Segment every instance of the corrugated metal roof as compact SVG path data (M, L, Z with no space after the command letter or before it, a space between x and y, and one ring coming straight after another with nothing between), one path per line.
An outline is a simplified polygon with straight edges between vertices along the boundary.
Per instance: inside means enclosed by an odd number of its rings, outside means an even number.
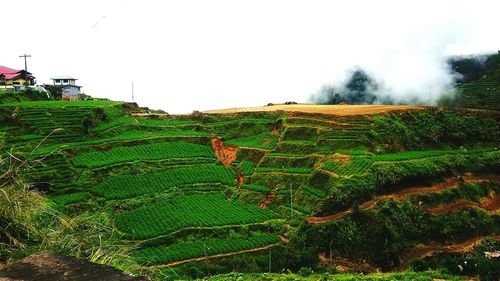
M70 76L64 75L60 75L62 76L56 76L52 78L49 79L55 80L57 79L60 80L79 80L76 78L74 78Z

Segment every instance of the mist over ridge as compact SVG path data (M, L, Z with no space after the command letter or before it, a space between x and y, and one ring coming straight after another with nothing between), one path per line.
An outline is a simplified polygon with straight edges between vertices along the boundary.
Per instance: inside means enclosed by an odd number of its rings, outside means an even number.
M397 80L390 65L384 68L368 71L360 65L346 69L341 80L325 85L317 92L311 96L310 101L319 104L337 104L341 103L354 104L410 104L435 105L440 97L444 95L454 95L455 86L480 79L494 68L498 54L490 53L485 54L454 56L444 57L444 66L439 62L430 63L427 70L435 76L428 75L414 76L411 67L401 68L400 76L408 79ZM412 78L421 85L404 83Z

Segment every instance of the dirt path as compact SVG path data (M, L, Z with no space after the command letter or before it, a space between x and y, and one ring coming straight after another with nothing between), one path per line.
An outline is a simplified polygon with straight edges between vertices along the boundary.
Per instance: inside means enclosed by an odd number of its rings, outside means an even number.
M347 260L334 257L331 259L327 257L326 253L320 253L319 258L320 264L327 267L335 267L339 272L343 273L352 272L375 273L380 273L381 271L379 268L366 263L349 261Z
M363 210L374 208L378 202L392 199L398 201L402 201L411 195L415 194L434 193L442 191L446 189L455 188L459 183L464 182L500 181L500 176L493 175L487 176L478 176L466 175L464 176L459 176L450 178L440 183L426 187L414 187L397 191L397 192L391 194L381 195L360 205L360 209ZM352 213L352 210L348 210L340 212L331 215L319 217L308 217L306 221L312 224L325 223L333 221ZM483 200L474 206L490 208L487 211L495 211L499 209L499 199L497 194L495 194L494 198L485 202ZM434 210L429 208L423 210L432 214L440 214L440 212L446 212L446 210L454 210L451 205L437 208ZM460 204L465 204L458 202L456 208L460 208ZM472 204L475 202L463 201Z
M77 281L98 280L121 281L129 281L150 280L149 278L141 277L136 277L120 271L109 266L93 263L87 261L76 257L58 255L50 253L40 253L28 257L21 260L0 270L0 280L11 281L17 281L21 280L28 281L42 280L61 281Z
M222 162L225 167L230 166L235 159L236 159L237 153L237 147L231 146L225 146L223 142L220 138L214 137L211 141L212 147L217 158Z
M489 213L497 213L500 208L500 196L497 192L492 192L489 198L484 198L478 202L463 200L459 200L451 204L446 204L448 205L441 206L434 208L424 208L423 211L436 216L448 212L452 212L471 207L481 208Z
M435 253L450 252L461 253L465 253L472 252L482 241L488 237L488 236L481 236L466 241L461 243L445 245L439 245L435 243L429 244L420 244L416 245L414 249L411 250L402 257L402 263L397 267L396 271L402 271L407 269L409 265L409 262L413 259L426 257L431 256ZM495 236L489 236L491 238L495 240L500 240L500 234Z
M298 112L337 115L360 115L381 113L391 111L401 111L408 110L421 109L424 107L417 106L395 105L321 105L305 104L287 105L280 104L269 106L257 107L235 108L205 111L204 113L213 114L226 114L246 112L270 112L277 111Z
M256 248L234 252L220 254L203 257L194 258L170 263L151 266L148 268L156 268L171 267L178 266L182 264L190 262L201 261L211 259L226 257L243 254L246 253L252 253L266 250L279 245L281 243L276 243L274 244L269 245L262 247Z

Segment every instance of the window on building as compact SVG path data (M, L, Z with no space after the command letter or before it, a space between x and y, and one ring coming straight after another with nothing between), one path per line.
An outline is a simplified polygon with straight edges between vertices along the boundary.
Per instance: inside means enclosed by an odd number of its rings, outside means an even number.
M63 83L68 83L69 82L66 78L65 80L64 78Z

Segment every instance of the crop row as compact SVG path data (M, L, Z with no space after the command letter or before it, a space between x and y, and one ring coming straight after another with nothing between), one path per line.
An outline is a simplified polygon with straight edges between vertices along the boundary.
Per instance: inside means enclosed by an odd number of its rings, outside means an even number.
M130 124L138 124L138 121L133 117L128 115L113 119L113 121L105 123L93 129L94 132L101 132L117 127Z
M226 141L226 145L242 147L250 147L266 149L274 149L278 142L278 136L274 135L270 132L264 132L260 134L254 136L239 138Z
M235 174L234 170L222 166L210 165L201 165L199 166L193 166L169 169L163 172L139 175L123 175L112 177L92 188L92 192L100 196L110 199L120 199L132 197L144 194L149 194L166 190L173 187L183 187L194 184L202 184L217 183L231 186L235 184Z
M301 189L317 197L318 198L323 199L327 196L326 192L325 192L321 190L316 188L309 185L301 185L300 188Z
M271 167L258 167L257 169L256 167L256 172L265 173L292 173L307 174L312 173L313 169L309 168L299 167L285 167L281 168Z
M183 142L164 142L160 143L157 143L133 146L129 147L119 147L113 148L107 151L99 152L89 152L81 154L74 158L72 161L75 166L86 167L91 168L111 165L123 162L127 162L141 160L156 160L174 158L181 158L200 157L215 158L214 153L210 147L201 145Z
M122 102L118 102L102 100L93 100L91 101L27 101L11 103L7 103L0 106L3 107L46 107L53 108L74 107L94 107L111 106L123 103Z
M242 161L240 165L241 167L242 174L245 176L248 176L253 174L254 170L255 163L250 161Z
M166 139L184 137L204 137L209 135L204 132L197 131L191 130L183 130L173 129L171 130L166 130L153 132L143 131L128 131L111 137L105 138L100 138L96 139L77 142L71 142L63 143L47 146L43 146L35 153L40 154L44 154L51 153L65 147L69 147L97 145L119 142L132 141L154 139Z
M259 164L259 166L266 167L297 167L312 168L316 162L317 158L312 156L304 155L301 157L293 156L293 153L291 157L282 153L280 156L271 155L267 154L262 159Z
M137 120L141 126L148 126L154 127L159 126L157 127L168 126L166 127L175 126L179 126L194 125L198 124L196 121L192 120L187 120L167 119L156 119L138 118Z
M372 160L368 158L362 157L352 157L348 158L341 158L334 161L323 164L321 168L329 171L334 172L340 175L347 175L362 174L366 172L370 168L372 164Z
M168 234L185 228L208 227L257 223L276 218L276 215L271 211L267 209L262 209L252 205L244 205L238 202L227 200L224 196L217 194L210 195L199 195L179 196L174 198L170 201L143 207L116 215L115 219L117 228L126 234L127 238L139 239L143 239L155 237Z
M211 239L192 241L186 241L180 242L167 246L161 246L142 249L133 254L133 258L139 263L145 265L161 264L201 257L227 253L237 252L245 250L258 248L278 243L280 240L278 236L273 234L257 232L251 234L247 237L241 237L221 239Z
M473 149L469 150L463 149L450 149L446 150L435 150L413 151L409 151L398 153L382 154L373 156L373 160L378 161L401 161L431 157L447 155L466 154L482 153L485 152L494 150L492 149Z
M254 184L244 184L243 183L242 188L247 190L254 191L266 194L270 192L271 192L271 188L265 186Z
M59 205L64 205L82 202L90 198L89 194L85 192L76 192L78 193L74 193L59 195L50 197L50 199L54 202Z

